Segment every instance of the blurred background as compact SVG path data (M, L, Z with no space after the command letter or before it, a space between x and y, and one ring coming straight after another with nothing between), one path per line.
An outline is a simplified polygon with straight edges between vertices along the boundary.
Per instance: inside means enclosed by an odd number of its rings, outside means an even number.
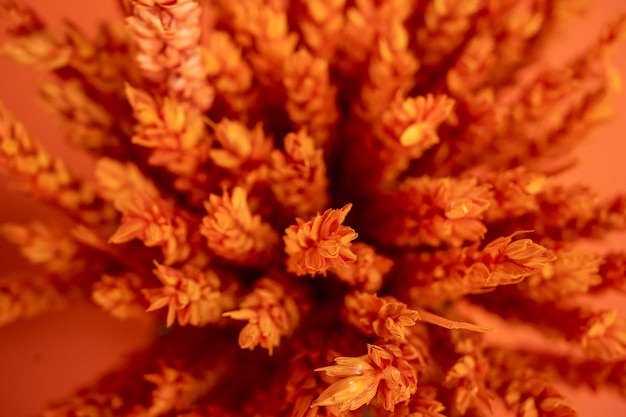
M0 417L30 417L43 410L52 401L66 396L79 387L89 383L98 375L121 362L125 354L146 345L150 339L150 322L119 322L90 306L76 306L69 310L0 328ZM581 181L593 186L603 198L626 190L626 94L621 94L615 101L615 116L611 122L597 129L577 151L580 164L561 179L566 182ZM88 173L91 162L85 155L68 147L56 132L54 122L37 102L36 87L43 74L0 58L0 99L24 124L34 138L44 144L51 154L61 157L76 171ZM561 31L558 38L545 53L545 59L554 64L562 62L590 44L598 35L603 22L616 11L626 12L625 0L594 0L588 14ZM75 22L88 33L93 33L97 21L116 15L117 1L87 2L72 0L27 0L53 28L58 27L64 18ZM0 177L0 222L55 218L55 212L11 190ZM586 389L568 393L583 417L626 415L626 402L610 392L592 393ZM0 239L0 275L24 267L15 248ZM614 235L603 246L592 250L626 249L625 235ZM620 73L626 79L626 45L622 44L615 55L614 61ZM622 316L626 315L626 298L615 297L602 300L603 306L622 306Z

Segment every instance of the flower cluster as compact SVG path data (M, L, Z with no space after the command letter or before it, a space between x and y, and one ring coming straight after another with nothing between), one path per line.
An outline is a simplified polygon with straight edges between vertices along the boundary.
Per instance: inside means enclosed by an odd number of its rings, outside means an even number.
M0 22L9 36L1 50L6 57L50 72L41 97L72 144L95 158L94 181L77 176L27 134L25 127L0 104L0 169L18 188L64 211L68 226L5 223L0 230L40 272L0 278L0 326L46 313L79 301L91 302L121 320L151 315L157 324L153 345L87 388L51 407L46 417L85 415L130 417L277 416L311 417L386 416L486 416L495 397L520 416L575 416L558 387L562 383L626 390L626 322L613 310L595 310L584 301L589 297L626 289L626 254L598 256L582 251L575 243L626 228L626 195L600 202L586 186L558 184L554 176L570 164L567 151L607 116L611 97L618 85L608 59L612 46L626 35L626 15L615 17L593 45L570 63L551 69L537 59L540 49L566 19L580 12L579 2L564 0L119 0L121 20L103 24L92 39L71 23L56 32L20 0L0 0ZM516 324L527 326L568 347L563 352L529 351L503 343ZM490 314L505 319L497 336L484 337L492 328L478 321Z

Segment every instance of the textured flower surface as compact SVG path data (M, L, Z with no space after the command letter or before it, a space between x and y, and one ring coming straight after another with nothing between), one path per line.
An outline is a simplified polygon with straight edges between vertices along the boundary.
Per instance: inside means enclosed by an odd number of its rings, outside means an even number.
M94 158L95 174L82 178L38 144L2 104L0 108L0 170L18 189L60 210L61 222L3 223L0 230L37 271L0 277L0 326L89 301L120 321L150 316L155 322L153 344L69 398L53 404L44 416L194 417L213 416L345 417L356 416L447 417L493 415L493 404L501 403L518 416L576 416L560 388L564 384L626 393L626 322L615 309L597 309L588 300L626 288L626 256L622 251L600 256L580 248L579 243L626 229L626 195L601 201L587 185L564 185L556 176L571 166L569 150L610 115L611 99L620 85L609 58L615 44L626 37L626 14L613 18L591 46L568 62L552 68L538 58L564 21L583 13L582 0L119 0L120 19L100 25L91 37L69 22L56 30L19 0L0 0L0 21L7 35L0 52L14 60L48 72L40 95L71 144ZM533 350L507 343L520 327L531 328L545 343Z

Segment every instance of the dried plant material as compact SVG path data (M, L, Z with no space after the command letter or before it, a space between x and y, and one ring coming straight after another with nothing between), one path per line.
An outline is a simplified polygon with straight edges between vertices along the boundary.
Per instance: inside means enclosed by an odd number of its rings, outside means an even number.
M270 186L277 200L290 214L294 214L299 217L307 218L312 216L327 206L328 198L328 181L326 177L326 167L323 157L323 151L315 148L314 140L302 130L296 134L290 133L284 139L284 151L274 150L271 154L271 168L269 174Z
M120 225L109 239L109 243L120 244L136 239L140 240L146 247L160 247L165 263L169 265L177 262L186 260L191 254L191 246L187 240L190 236L189 225L192 216L185 212L178 211L172 201L163 197L151 181L143 176L136 166L131 163L123 164L107 158L103 158L98 161L96 168L97 190L104 198L111 201L118 212L122 214Z
M389 29L382 33L374 43L375 47L368 63L367 76L361 87L358 100L354 105L354 112L356 116L363 120L375 118L389 106L397 95L401 96L407 93L413 85L413 76L419 67L419 64L408 48L408 35L401 22L394 20Z
M145 77L153 83L159 94L183 101L189 101L202 110L206 110L211 106L214 96L213 87L208 84L206 69L203 65L202 54L199 45L201 33L200 20L201 9L198 0L159 1L147 0L132 1L131 14L126 20L138 48L136 62Z
M603 261L594 256L582 251L569 248L560 248L555 252L556 260L547 264L537 273L530 276L520 284L520 289L523 289L529 298L542 302L553 300L565 300L571 297L589 292L591 287L595 287L601 283L602 279L599 273L599 267Z
M218 320L221 316L224 309L228 308L232 303L227 295L223 294L220 290L221 283L219 278L213 270L204 271L187 264L181 271L158 263L154 272L163 286L159 288L144 290L144 294L150 305L146 311L153 311L167 306L167 313L166 326L171 326L176 321L183 326L188 324L199 327Z
M160 102L155 101L150 95L143 91L127 86L126 90L129 102L133 109L134 116L137 121L136 132L132 139L134 143L151 149L151 155L148 161L151 165L163 166L173 173L182 176L190 176L197 171L199 166L206 161L208 149L211 143L206 131L204 122L201 114L198 110L172 98L165 98Z
M356 327L365 334L375 335L386 341L405 341L407 328L415 325L416 321L421 320L420 314L414 310L408 309L406 305L390 297L381 298L371 294L356 292L347 295L345 299L345 315L348 322Z
M151 198L144 194L137 194L131 199L123 203L120 207L123 214L120 226L109 239L109 243L119 244L138 239L148 247L161 247L166 265L186 260L189 256L191 248L187 240L188 236L188 224L181 216L176 214L174 210L168 202L158 199Z
M38 222L34 222L27 225L8 223L0 225L0 234L19 248L22 255L33 265L41 265L47 272L61 275L77 273L85 266L83 260L78 259L78 253L81 248L78 242L63 229Z
M252 293L247 295L241 302L238 310L225 312L223 316L238 320L243 320L248 322L240 332L239 337L239 346L244 349L253 349L258 345L268 350L271 356L274 349L280 345L281 337L290 337L300 320L300 311L293 297L287 294L285 287L278 282L269 278L263 278L258 281Z
M563 395L538 372L532 368L519 366L514 360L508 360L505 352L498 352L496 359L492 358L494 365L489 372L488 385L501 396L508 408L518 415L526 417L535 415L562 416L573 417L577 415ZM511 373L515 377L510 380Z
M104 154L111 152L119 152L119 148L124 148L121 144L121 134L112 115L101 105L89 97L81 83L70 80L60 85L51 83L43 84L40 88L40 95L48 108L59 120L60 128L76 147Z
M563 185L555 175L573 166L569 150L612 113L610 101L621 84L608 59L617 42L626 37L626 15L611 19L594 44L569 63L547 68L540 63L541 49L566 20L581 13L583 0L349 0L117 0L125 19L102 24L92 38L71 22L54 31L33 10L13 0L0 0L0 17L9 36L2 49L6 57L48 71L54 79L41 86L41 95L71 143L95 156L95 187L76 177L29 138L22 126L0 107L0 169L24 190L62 210L73 222L5 224L0 230L39 271L29 276L0 278L0 324L8 324L69 305L75 300L91 301L114 317L127 320L152 315L156 327L150 347L68 399L51 407L44 416L168 417L243 416L344 417L353 416L489 416L494 398L521 417L576 415L554 384L612 389L626 396L626 323L615 310L598 310L588 301L603 293L625 290L626 256L622 251L600 256L576 246L584 239L602 239L612 232L626 229L626 196L618 195L601 201L585 184ZM545 343L532 352L511 345L521 324L534 330Z
M140 293L143 282L139 276L131 273L126 273L122 275L115 276L103 274L99 281L94 282L92 296L93 302L108 312L114 317L125 320L141 317L145 312L147 308Z
M417 30L415 41L419 48L419 57L424 67L432 72L445 62L458 49L462 46L468 33L472 29L476 15L484 7L484 3L479 0L435 0L427 3L423 17L424 25Z
M446 373L444 381L444 386L453 389L453 401L454 409L462 415L465 415L471 405L487 412L491 412L491 395L484 383L488 368L487 360L481 355L463 355Z
M607 255L600 261L599 274L601 277L601 282L590 290L595 293L602 291L615 290L623 292L626 288L626 258L623 253L615 252Z
M279 85L281 80L283 68L288 58L294 52L298 39L297 34L290 31L286 10L288 5L281 1L270 1L268 5L262 0L253 0L245 2L235 2L219 0L218 4L223 9L229 25L233 31L235 40L249 52L248 59L255 73L255 77L265 85Z
M381 217L378 225L374 225L378 238L384 241L389 238L394 239L385 243L400 247L418 247L424 245L436 247L444 244L459 247L466 241L476 241L482 239L487 229L482 221L483 214L492 204L492 193L487 186L479 185L475 179L461 180L454 178L436 178L423 177L405 179L389 201L396 211L393 216ZM387 205L379 207L382 212L387 210Z
M422 153L439 142L439 138L436 132L437 128L448 118L454 105L454 101L443 95L436 96L428 95L394 102L382 116L382 132L378 135L388 143L399 144L411 158L419 158Z
M222 197L211 195L209 201L205 202L205 208L209 215L204 217L200 232L206 239L208 247L217 255L236 264L254 267L265 265L272 261L272 254L279 240L277 232L267 223L263 222L260 216L252 213L248 205L246 191L240 187L236 187L231 194L225 191Z
M210 47L201 50L204 67L208 77L215 89L217 100L222 99L231 110L240 115L252 108L255 101L255 96L251 90L253 85L253 73L249 65L245 60L241 49L226 32L216 31L211 34L210 41Z
M24 127L0 104L0 169L14 178L18 186L35 195L39 198L65 210L74 218L84 223L93 225L106 223L112 220L113 214L111 208L98 198L91 187L85 182L73 176L62 161L53 158L30 138Z
M316 56L327 60L333 58L339 45L342 29L346 19L344 11L346 0L312 0L308 1L302 1L302 5L305 9L299 22L300 27L304 40L309 48Z
M207 371L199 375L195 375L187 371L182 371L176 368L163 366L159 373L148 374L144 376L145 380L156 385L152 393L152 403L148 409L146 415L151 416L160 416L172 411L178 411L187 409L213 387L216 382L215 373Z
M32 275L30 276L4 276L0 282L0 326L7 325L19 320L28 319L46 313L59 310L59 309L68 305L72 299L71 294L67 285L62 285L49 276Z
M328 376L342 378L326 389L312 404L312 406L327 406L338 405L340 411L353 410L370 403L377 395L385 410L394 411L395 405L409 399L416 389L417 376L415 371L406 360L402 359L401 354L394 346L382 346L368 345L368 354L357 358L343 357L335 359L335 365L315 369L319 372L325 372Z
M3 0L0 4L0 21L2 22L4 29L10 34L14 36L18 36L38 31L44 27L44 24L34 10L19 2L11 0Z
M220 144L219 148L214 147L207 152L212 161L215 165L228 170L235 175L251 170L268 161L272 145L270 139L266 137L261 125L257 124L253 129L248 129L242 122L227 119L223 119L213 126L214 132L215 144Z
M348 284L353 288L361 290L365 292L374 293L378 291L383 287L384 277L393 267L393 261L389 258L383 255L377 254L374 248L361 242L352 244L351 249L356 255L356 261L343 267L333 267L330 270L339 280Z
M287 97L285 107L295 130L305 128L314 139L317 147L321 147L329 140L334 139L333 131L339 116L339 110L336 103L336 88L330 85L329 65L327 61L313 56L305 49L298 49L290 58L285 65L283 82Z
M289 256L287 260L287 270L298 275L312 275L321 274L325 275L327 270L332 267L342 267L348 263L356 261L356 256L350 249L351 242L358 236L352 228L342 225L351 208L349 204L338 210L329 209L322 215L318 215L306 222L298 218L297 223L286 229L284 238L286 254Z

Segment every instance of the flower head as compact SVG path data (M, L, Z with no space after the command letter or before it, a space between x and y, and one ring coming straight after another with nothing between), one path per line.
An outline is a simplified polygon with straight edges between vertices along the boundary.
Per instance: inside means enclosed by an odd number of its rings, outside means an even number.
M285 252L288 256L287 263L287 270L298 275L309 275L313 276L320 273L325 275L327 270L331 267L341 267L350 262L356 262L356 255L350 250L351 242L357 237L357 233L351 228L342 224L353 205L349 204L338 210L330 209L323 214L315 216L312 220L306 222L297 218L297 224L286 229L284 238L285 246Z
M223 310L229 307L228 296L220 291L220 281L215 272L209 270L205 272L190 265L179 270L157 263L154 273L163 285L161 288L157 288L144 290L144 294L150 305L147 311L153 311L167 306L167 313L166 326L171 326L176 319L180 325L203 326L220 318Z
M493 397L519 416L570 416L574 413L556 387L560 384L625 389L626 323L615 310L599 310L588 300L609 291L626 289L626 255L623 251L601 256L577 247L582 239L602 239L610 232L626 229L626 195L602 200L585 184L566 185L556 175L572 166L570 149L610 114L610 99L620 85L607 57L618 41L626 37L626 14L612 19L596 41L567 64L548 67L538 59L562 21L581 12L580 1L554 0L119 0L124 17L85 33L71 22L52 28L19 0L0 0L0 21L7 30L0 51L11 59L50 72L39 92L69 143L94 158L95 175L82 178L28 135L25 128L0 103L0 171L23 191L62 211L67 218L45 222L0 225L0 231L37 270L0 277L0 326L87 301L120 320L150 315L155 325L150 347L45 414L52 417L77 415L179 417L262 415L302 417L488 415ZM512 344L522 323L546 342L530 352ZM329 279L298 279L320 275Z

